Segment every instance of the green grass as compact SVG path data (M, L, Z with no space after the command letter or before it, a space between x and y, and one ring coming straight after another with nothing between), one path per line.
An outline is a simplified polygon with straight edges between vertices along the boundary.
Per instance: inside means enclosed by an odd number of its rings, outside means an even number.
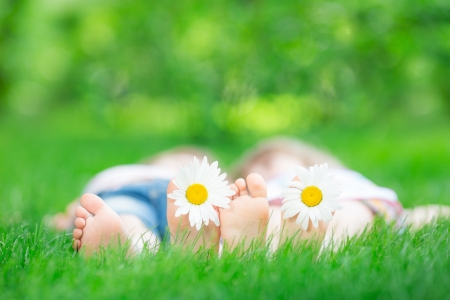
M148 155L177 144L196 142L173 134L169 137L152 134L137 134L97 122L85 113L71 110L64 113L47 114L47 118L7 116L0 121L0 198L0 299L94 299L98 298L121 299L128 298L193 299L228 298L236 299L255 298L324 298L441 299L450 297L449 221L442 220L417 232L406 231L400 234L395 230L380 224L361 238L353 239L336 252L325 252L319 260L315 260L315 249L308 246L297 248L288 244L272 255L263 250L240 254L229 254L219 258L201 253L196 255L182 252L175 248L168 248L155 255L144 255L136 259L127 259L116 253L108 253L87 261L72 252L70 248L70 237L49 231L41 225L42 216L62 210L67 202L78 196L83 186L96 172L113 165L135 162ZM446 166L450 165L450 138L448 122L429 116L407 121L389 119L367 128L342 125L326 125L297 133L298 136L333 152L347 164L381 185L393 188L407 207L425 203L438 203L450 205L450 171ZM208 144L226 168L244 149L260 138L252 135L234 139L218 137Z

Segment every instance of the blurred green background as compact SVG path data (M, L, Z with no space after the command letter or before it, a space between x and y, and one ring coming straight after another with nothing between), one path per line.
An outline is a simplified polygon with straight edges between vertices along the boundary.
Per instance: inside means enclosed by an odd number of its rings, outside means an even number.
M161 132L180 132L199 139L212 139L218 134L239 135L243 130L258 134L299 131L326 122L341 122L355 125L368 124L399 114L404 118L450 110L450 3L445 0L419 1L415 2L372 0L362 2L348 1L234 1L112 1L0 0L0 106L2 110L27 115L43 115L56 106L74 105L87 109L104 123L124 129Z
M212 148L227 166L246 148L261 138L278 134L293 135L330 150L346 163L381 184L396 189L405 205L428 202L450 203L449 172L445 166L449 162L450 144L450 4L449 0L411 1L368 0L363 2L310 0L281 2L273 0L210 1L24 0L0 0L0 125L2 196L4 200L0 207L5 212L23 211L20 220L43 214L50 209L45 202L50 192L56 199L50 211L62 209L64 203L76 196L89 178L101 169L120 163L132 163L144 156L177 144L186 143L206 145Z

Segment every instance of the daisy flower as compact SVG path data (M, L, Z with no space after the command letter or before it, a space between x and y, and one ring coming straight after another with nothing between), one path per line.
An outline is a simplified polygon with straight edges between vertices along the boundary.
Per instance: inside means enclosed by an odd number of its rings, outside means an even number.
M226 173L219 175L221 170L218 166L217 161L209 165L205 156L201 164L195 156L194 160L190 162L188 166L181 166L179 176L172 182L179 188L167 196L175 200L174 204L180 207L175 211L175 217L182 215L189 214L189 219L191 227L196 226L198 231L203 223L208 226L210 220L214 222L216 226L220 226L219 218L217 212L213 206L224 208L229 208L230 199L226 197L235 195L235 191L231 190L225 181Z
M307 230L310 218L314 227L318 228L318 221L321 220L328 222L332 219L332 212L341 208L334 199L338 197L341 193L341 189L337 181L335 180L334 175L327 176L328 168L328 164L323 164L318 167L317 163L314 167L310 167L309 171L302 167L298 167L295 171L300 181L292 181L287 184L282 193L283 203L281 209L282 213L284 210L284 218L287 219L297 215L296 224L302 224L302 229Z

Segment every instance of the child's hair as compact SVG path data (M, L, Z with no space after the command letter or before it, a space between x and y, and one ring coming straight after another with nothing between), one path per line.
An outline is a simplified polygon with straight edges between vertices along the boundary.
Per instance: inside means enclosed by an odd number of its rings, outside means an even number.
M143 164L158 165L160 161L169 157L178 157L183 155L187 157L191 157L190 160L192 160L194 156L201 161L205 155L208 159L209 164L210 163L216 160L209 150L205 149L201 147L189 145L183 145L181 146L177 146L168 150L163 151L156 154L143 159L141 162Z
M267 155L277 152L281 152L295 157L299 159L305 167L326 162L330 167L344 167L344 165L335 157L330 154L311 145L296 139L287 137L274 137L262 141L244 153L232 169L232 175L237 178L247 175L254 164L258 163Z

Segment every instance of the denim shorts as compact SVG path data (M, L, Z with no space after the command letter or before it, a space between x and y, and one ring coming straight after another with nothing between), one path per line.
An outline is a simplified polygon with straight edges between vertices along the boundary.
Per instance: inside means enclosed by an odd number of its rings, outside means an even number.
M166 214L167 208L167 204L166 191L170 180L164 180L158 179L148 182L124 186L118 189L111 191L100 192L97 195L104 200L107 205L120 215L129 214L137 216L151 231L158 235L161 241L168 237L167 230L167 218Z

